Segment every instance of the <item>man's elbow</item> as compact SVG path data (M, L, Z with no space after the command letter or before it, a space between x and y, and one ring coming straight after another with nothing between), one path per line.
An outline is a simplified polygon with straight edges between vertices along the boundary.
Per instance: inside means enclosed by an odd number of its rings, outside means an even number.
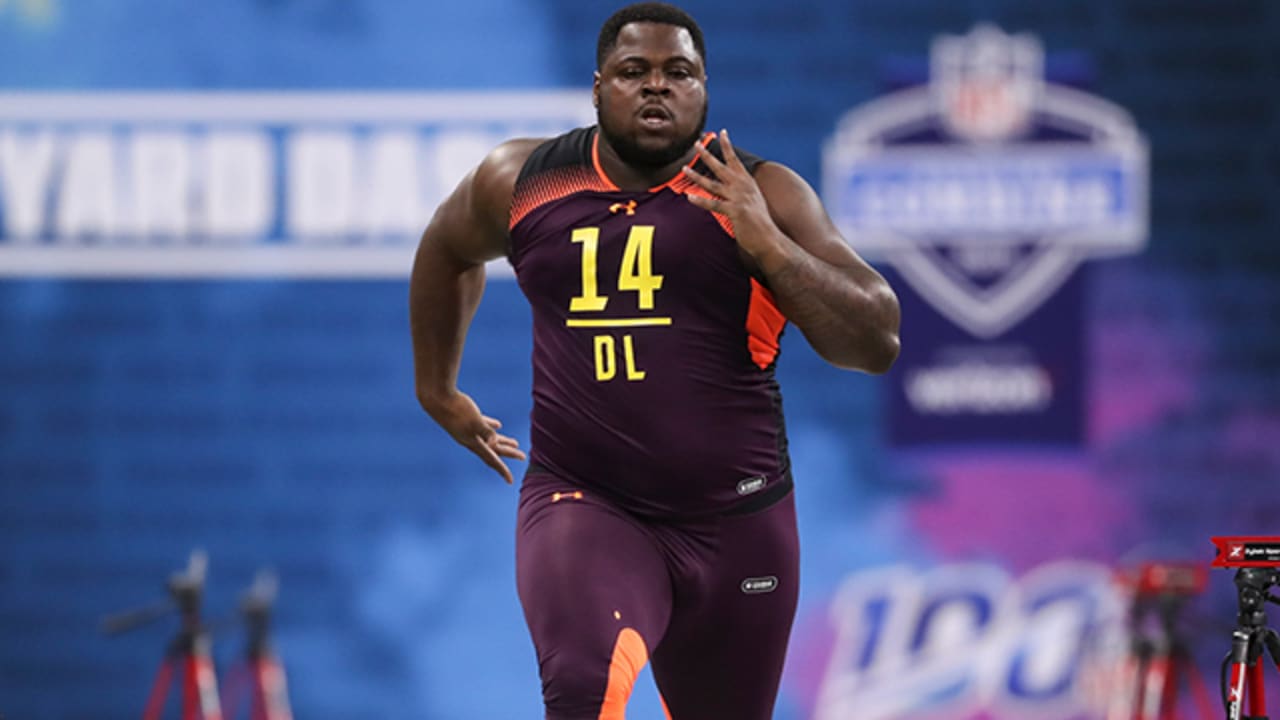
M831 347L831 352L821 354L830 362L839 367L879 375L889 371L899 356L901 347L899 334L900 318L900 308L895 294L885 285L873 312L865 314L859 322L853 322L842 340Z
M868 373L878 375L886 373L893 365L899 356L901 347L898 333L885 331L880 336L875 342L869 343L869 347L864 356L864 362L860 369Z
M842 369L859 371L877 375L887 372L895 362L900 352L900 343L897 333L881 332L872 337L863 337L837 347L817 348L819 355L830 364Z
M883 374L891 368L899 356L901 348L899 330L901 319L901 308L896 295L888 285L884 283L879 296L879 306L878 321L874 326L867 343L866 364L862 369L871 374Z

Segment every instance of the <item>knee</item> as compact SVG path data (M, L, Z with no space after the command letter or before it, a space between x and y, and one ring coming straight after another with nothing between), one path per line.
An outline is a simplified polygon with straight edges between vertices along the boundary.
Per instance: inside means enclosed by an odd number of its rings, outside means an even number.
M540 671L547 720L596 720L600 718L608 682L607 665L598 657L580 653L561 651L542 661Z
M546 706L548 720L624 720L626 707L637 677L648 660L647 649L639 633L630 628L624 628L618 635L609 653L603 656L595 653L558 652L543 660L541 666L544 702Z

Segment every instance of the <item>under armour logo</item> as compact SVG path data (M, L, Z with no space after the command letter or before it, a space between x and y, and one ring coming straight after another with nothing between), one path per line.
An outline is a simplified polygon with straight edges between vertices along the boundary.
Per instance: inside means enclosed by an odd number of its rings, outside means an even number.
M615 203L610 206L609 211L614 214L615 214L622 210L626 210L626 215L630 216L634 216L637 203L633 198L626 203Z
M1243 555L1245 549L1243 545L1234 545L1230 547L1229 557L1234 558L1241 558Z
M744 579L740 586L742 592L748 595L769 593L777 589L779 582L777 576L764 576Z

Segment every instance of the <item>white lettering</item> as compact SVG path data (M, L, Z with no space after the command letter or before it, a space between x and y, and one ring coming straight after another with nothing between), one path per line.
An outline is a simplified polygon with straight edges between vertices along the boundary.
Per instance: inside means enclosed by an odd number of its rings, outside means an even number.
M0 93L0 246L0 277L27 276L107 277L116 276L189 277L295 275L302 277L402 277L408 270L415 239L440 202L491 147L510 137L552 135L585 120L583 97L578 93L469 95L465 104L452 94L235 94L117 95L96 93L73 99L57 95Z
M73 136L68 148L63 180L59 195L56 217L56 231L65 238L112 235L119 229L115 190L117 181L113 167L114 146L111 136L104 132L87 132Z
M8 130L0 132L0 200L3 204L3 235L19 241L34 239L43 227L49 185L54 163L55 139L53 132L45 131L29 134Z
M328 240L354 231L356 146L351 134L333 131L301 131L288 142L288 170L287 221L289 232L303 240Z
M268 233L272 223L275 204L273 156L269 139L263 132L231 131L210 134L204 146L205 161L201 226L208 235L218 238L254 239Z
M436 141L432 155L435 197L430 198L431 205L436 205L444 199L470 170L478 164L495 143L495 137L484 133L457 131L441 132Z
M377 133L371 140L368 155L370 163L369 176L363 186L369 190L361 206L367 208L366 227L369 234L417 234L425 224L426 209L422 203L422 190L419 172L419 147L413 134L406 132Z
M858 224L867 229L881 228L932 232L981 231L1004 232L1069 228L1106 221L1113 211L1114 194L1120 190L1101 177L1089 176L1078 178L1043 172L963 172L958 170L951 173L918 172L898 175L873 173L857 186L852 197Z
M964 413L987 414L1015 414L1035 412L1047 408L1053 397L1052 381L1047 371L1036 365L1017 365L972 362L959 365L915 370L908 375L904 386L907 397L913 408L922 413L942 415Z
M138 235L177 238L185 234L190 228L191 157L189 143L185 136L176 132L141 132L133 137L130 146L132 181L132 214L130 226Z

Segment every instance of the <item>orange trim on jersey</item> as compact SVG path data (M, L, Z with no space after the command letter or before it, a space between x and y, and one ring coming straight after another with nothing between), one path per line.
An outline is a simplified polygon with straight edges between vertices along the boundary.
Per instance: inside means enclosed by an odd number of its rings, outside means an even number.
M611 181L605 172L599 158L599 140L600 132L597 127L592 140L592 160L593 166L599 178L610 191L622 191L619 187ZM669 187L679 192L674 186L682 182L687 184L691 184L684 175L683 169L693 167L699 159L697 154L687 163L669 180L656 186L649 188L647 192L654 193ZM700 143L704 148L715 138L715 133L707 132Z
M662 709L664 714L665 720L672 720L671 714L663 696L659 693L659 698Z
M771 292L762 286L756 279L751 278L751 294L746 322L746 328L748 332L748 348L754 363L763 370L773 363L779 352L779 338L787 321L785 317L777 307Z
M714 199L716 196L697 185L685 175L682 171L666 183L651 189L653 193L666 187L676 194L688 194ZM732 223L726 215L713 212L711 214L730 237L737 238ZM715 133L707 133L702 142L703 147L707 146L715 137ZM697 163L697 156L685 166L691 168Z
M569 166L551 170L529 177L518 183L514 191L508 229L512 229L527 215L539 206L555 201L581 191L607 191L614 188L604 186L600 177L590 169L580 166Z
M592 160L593 166L598 177L610 191L620 191L620 188L610 180L604 171L599 158L599 138L600 132L598 127L592 137Z
M656 192L669 187L677 192L675 186L682 181L688 184L692 184L687 178L683 171L686 168L692 168L698 161L699 157L696 155L687 163L682 168L676 175L666 182L654 187L650 188L649 192ZM707 132L700 143L701 147L706 147L715 137L715 133Z
M512 229L534 209L581 191L622 192L606 175L599 161L599 133L598 128L592 140L592 167L572 166L557 168L529 177L518 183L514 191L509 219L508 230ZM694 194L710 198L714 196L696 185L686 177L682 170L669 180L648 190L652 194L667 188L678 194ZM712 213L719 224L732 237L736 237L731 223L727 217L719 213ZM715 137L714 133L706 133L701 143L705 148ZM683 167L693 167L697 161L697 156Z
M715 195L698 186L686 178L681 178L682 182L672 182L670 189L677 194L694 195L706 198L718 199ZM735 230L731 221L726 215L712 211L711 214L726 233L731 237L736 238Z
M628 626L619 631L612 654L609 669L607 687L598 720L625 720L625 710L636 679L648 660L647 650L643 640L637 631Z

